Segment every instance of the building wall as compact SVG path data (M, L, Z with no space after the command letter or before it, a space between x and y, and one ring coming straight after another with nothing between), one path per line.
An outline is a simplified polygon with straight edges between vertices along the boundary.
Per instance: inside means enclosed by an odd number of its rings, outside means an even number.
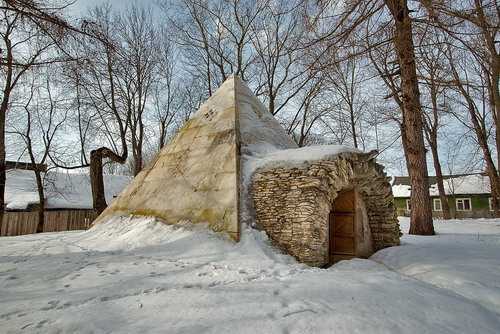
M359 193L366 208L365 212L368 223L363 231L357 231L367 237L359 248L363 256L368 256L369 249L375 251L385 247L398 245L400 233L390 185L382 167L371 160L364 160L362 155L351 154L330 160L316 161L307 166L295 167L282 167L259 170L253 176L251 190L255 211L257 228L265 230L276 246L300 261L315 266L322 266L329 263L329 214L331 206L339 191L355 187Z
M475 194L473 195L464 195L448 196L448 202L450 209L450 213L452 218L493 218L493 212L489 210L489 202L490 194ZM409 216L410 212L406 208L406 201L410 198L395 198L394 200L397 210L397 214L400 216ZM472 211L456 211L456 200L461 198L471 198ZM433 217L440 218L442 217L442 211L433 211ZM440 198L434 195L431 199L431 205L434 210L433 202L433 198Z
M59 209L55 210L45 211L45 218L43 232L55 232L73 230L84 230L89 228L96 216L95 212L92 210L70 210ZM0 236L13 236L36 233L38 222L38 211L7 211L3 213L3 220L0 232Z

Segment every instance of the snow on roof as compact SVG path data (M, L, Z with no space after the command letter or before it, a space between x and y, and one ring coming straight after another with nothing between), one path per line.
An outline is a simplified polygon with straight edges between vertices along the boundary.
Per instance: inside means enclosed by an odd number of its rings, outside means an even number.
M294 166L313 161L331 158L343 153L364 153L363 151L343 145L319 145L315 146L309 146L275 151L266 154L257 159L257 168L266 167Z
M239 129L241 148L242 154L250 155L268 152L278 149L282 149L297 148L297 145L286 132L280 124L261 102L255 96L245 83L237 77L234 77L235 89L235 96L239 119Z
M65 173L52 171L53 172L42 173L45 186L46 207L50 209L62 208L71 209L92 209L92 199L90 182L90 178L88 174ZM6 203L6 209L15 210L22 210L27 208L31 204L36 204L39 200L34 172L29 170L15 170L7 170L6 191L5 189ZM105 193L106 199L108 203L130 182L131 178L127 176L109 175L104 175Z
M331 158L343 153L364 153L363 151L343 145L319 145L315 146L310 146L281 150L276 150L271 152L253 156L243 156L244 161L243 166L243 172L242 172L244 183L249 183L252 175L257 169L262 168L290 167L302 165L309 162Z
M445 193L448 195L489 194L491 192L490 183L488 177L480 174L474 174L472 175L467 175L449 178L444 180ZM392 185L393 196L397 198L406 197L410 197L411 191L411 187L403 184ZM429 190L430 196L439 196L437 183L430 185Z

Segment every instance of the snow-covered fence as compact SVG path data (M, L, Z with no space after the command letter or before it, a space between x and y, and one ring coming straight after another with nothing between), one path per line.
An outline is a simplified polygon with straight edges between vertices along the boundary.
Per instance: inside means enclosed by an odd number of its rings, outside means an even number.
M56 210L52 211L46 211L45 214L44 232L50 232L88 229L96 216L93 210ZM34 211L32 212L5 212L3 220L2 228L0 232L0 236L11 236L36 233L36 229L38 220L38 212Z

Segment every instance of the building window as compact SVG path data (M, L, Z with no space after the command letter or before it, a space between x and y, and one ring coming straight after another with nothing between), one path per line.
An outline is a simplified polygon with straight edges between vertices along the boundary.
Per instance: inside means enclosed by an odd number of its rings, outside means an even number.
M435 198L434 200L433 198L433 210L436 211L442 211L442 209L441 200L439 198Z
M406 202L406 209L407 211L411 211L411 203L410 199L407 199Z
M457 211L471 211L472 208L471 203L471 199L469 198L459 198L461 199L456 199L456 207Z

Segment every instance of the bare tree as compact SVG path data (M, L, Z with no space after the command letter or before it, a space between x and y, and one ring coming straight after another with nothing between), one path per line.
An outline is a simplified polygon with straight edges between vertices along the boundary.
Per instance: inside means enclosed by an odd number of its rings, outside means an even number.
M492 151L489 146L488 139L490 131L490 127L488 124L488 113L483 102L485 99L485 84L476 85L471 78L470 66L464 58L460 59L460 55L458 50L452 51L451 46L448 46L446 54L453 79L453 86L461 98L458 102L462 105L467 112L469 120L463 120L460 116L455 113L456 118L466 126L473 130L476 136L477 143L481 149L486 166L486 171L490 181L492 196L492 205L496 215L499 216L499 206L498 199L500 196L500 180L497 167L495 165L493 158ZM479 76L480 80L484 80L480 73ZM479 99L475 97L479 94ZM476 70L482 71L480 68ZM479 105L476 101L479 100Z
M120 44L117 37L119 27L113 19L109 5L92 9L90 14L95 21L87 26L87 31L99 41L82 36L73 47L81 60L73 62L65 72L68 85L73 88L76 108L78 115L78 127L80 140L93 140L92 144L99 147L90 151L90 159L84 151L77 155L81 158L78 163L63 161L68 159L67 155L61 156L61 152L54 152L51 156L51 161L59 167L69 169L90 167L90 176L94 210L100 214L107 206L105 197L103 175L103 161L109 160L121 164L125 163L128 155L127 136L127 131L132 109L127 106L121 93L126 86L132 84L125 79L123 64L120 61ZM89 128L94 129L94 136L87 136ZM90 144L82 141L79 146L83 149ZM98 124L90 124L91 120ZM110 146L101 146L106 144Z
M386 0L382 1L353 1L346 4L335 1L326 1L327 5L314 17L320 20L326 17L331 23L331 28L327 33L322 33L316 41L326 45L326 50L347 45L350 37L361 34L361 26L372 19L381 22L382 29L388 26L392 26L392 34L390 39L394 47L395 58L397 66L388 76L399 77L399 86L394 86L394 94L399 96L395 99L400 103L401 119L401 136L412 188L411 199L412 208L410 228L410 233L417 234L432 235L434 232L430 199L425 144L424 145L422 111L417 77L413 39L412 19L406 1L402 0ZM369 45L368 49L387 44L385 39ZM360 54L367 51L363 50L359 50ZM368 31L369 37L374 33ZM382 11L385 7L389 12ZM388 22L387 17L391 18Z
M324 96L322 93L324 83L323 77L311 80L306 86L306 90L302 91L300 95L296 96L300 103L290 123L287 128L287 132L294 138L299 147L306 146L309 142L310 137L312 137L312 132L313 126L319 122L327 113L331 111L331 105L327 103L324 103Z
M472 0L460 2L450 0L438 1L427 1L422 1L423 6L427 9L430 21L437 26L456 42L469 51L472 60L477 62L485 76L485 84L488 93L486 101L488 101L495 126L495 136L496 150L500 152L500 50L498 46L498 36L500 32L500 14L499 5L496 0ZM500 166L500 155L498 155L497 162Z
M448 70L443 61L445 58L445 45L438 37L439 32L435 31L428 32L427 28L421 38L422 44L419 49L418 63L418 67L424 94L428 101L428 106L423 106L424 114L424 133L432 154L434 169L436 176L436 180L444 219L450 219L450 211L445 189L441 164L438 147L438 133L443 124L442 123L443 115L447 112L446 99L446 93L449 88L446 82L448 79Z
M252 25L263 10L267 1L257 2L251 2L235 0L219 0L215 1L191 0L183 0L182 5L171 16L170 22L177 32L178 38L177 43L191 55L184 63L195 76L205 77L209 96L213 91L213 87L219 85L232 74L238 75L244 80L250 80L247 76L254 57L249 49ZM200 62L206 65L202 72L200 68ZM164 4L164 9L168 11L168 6ZM179 16L179 12L184 13Z
M125 102L124 106L128 109L131 116L128 120L132 155L134 160L134 175L138 174L143 168L143 152L145 128L145 115L148 102L152 95L153 84L158 78L157 68L160 57L158 53L160 49L158 29L154 26L151 10L133 5L114 23L119 26L118 35L121 50L117 53L119 63L122 69L119 73L121 77L118 86Z
M1 82L3 95L1 99L0 110L0 229L2 224L5 201L5 189L6 175L5 171L6 145L5 139L6 117L10 107L11 99L17 87L27 73L34 67L57 61L52 52L52 47L60 42L63 36L61 31L57 34L53 33L52 21L63 22L56 15L50 16L38 8L36 3L28 3L24 1L3 1L0 10L0 36L2 44L0 61L2 74ZM50 29L53 34L46 34Z
M42 166L47 163L50 150L57 134L65 122L68 110L66 105L66 101L59 96L54 96L53 89L49 78L54 75L54 71L50 68L43 71L37 71L31 75L32 79L30 85L26 85L29 90L27 99L22 108L25 111L23 117L18 118L11 127L10 133L15 134L21 137L24 143L30 161L33 166ZM45 193L45 185L43 171L38 168L34 168L34 172L39 200L38 207L38 222L36 232L40 233L44 231Z
M163 36L161 45L159 47L158 75L159 79L154 87L153 98L153 103L155 111L154 118L158 125L158 151L165 145L170 126L174 123L176 115L180 108L178 102L180 99L180 86L176 79L175 73L177 64L176 59L176 52L172 41L168 34L166 27L163 27L164 31L160 34Z
M417 76L413 38L412 21L406 0L384 0L386 5L390 12L394 23L394 31L393 41L398 63L398 74L401 79L402 123L403 136L406 142L405 148L411 185L411 207L410 234L433 235L434 231L432 220L432 212L429 193L429 186L423 130L423 117Z
M362 126L360 123L363 110L367 103L361 94L361 85L367 84L367 77L363 75L361 67L361 56L352 56L341 62L336 62L325 70L328 83L332 91L338 102L339 111L348 115L347 119L348 127L354 148L359 148L360 135L358 132L358 127L361 131Z
M253 69L256 79L256 87L255 91L258 96L262 95L267 103L269 112L276 115L288 105L305 87L309 79L313 78L314 73L308 69L304 61L304 53L302 45L307 33L306 28L301 20L300 11L300 1L277 3L266 2L261 14L252 24L251 35L251 41L255 56Z

